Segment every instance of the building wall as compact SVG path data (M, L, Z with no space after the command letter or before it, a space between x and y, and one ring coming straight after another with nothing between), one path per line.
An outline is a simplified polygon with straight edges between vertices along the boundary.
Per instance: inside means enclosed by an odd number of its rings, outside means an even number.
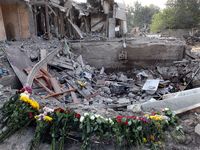
M24 38L28 37L30 32L29 31L28 13L25 8L25 5L22 3L17 3L13 4L5 4L1 5L3 16L4 23L7 37L8 40L15 37Z
M7 39L6 36L4 24L2 12L1 7L0 8L0 41L3 41Z
M163 31L162 29L161 36L164 37L171 37L182 38L184 36L188 36L189 35L189 31L191 30L188 29L164 29Z
M184 43L180 43L176 42L172 43L170 42L166 44L167 43L158 42L154 42L138 40L134 40L131 42L126 42L126 48L124 48L124 51L127 52L127 59L125 60L119 60L119 54L122 50L122 42L113 40L112 42L102 42L80 43L72 43L72 48L77 54L82 55L84 59L95 67L100 69L103 65L106 69L114 70L115 69L126 70L136 68L144 68L141 66L149 67L150 69L154 65L156 60L158 62L159 66L169 66L173 64L173 61L179 61L183 59L185 46Z

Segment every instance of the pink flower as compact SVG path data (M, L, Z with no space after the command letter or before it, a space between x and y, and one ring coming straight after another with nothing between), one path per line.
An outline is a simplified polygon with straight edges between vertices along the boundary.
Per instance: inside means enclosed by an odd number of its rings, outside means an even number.
M164 108L162 108L161 110L163 113L164 109Z
M32 94L32 88L28 86L25 87L25 89L29 92L27 93Z
M31 113L33 112L29 113L29 117L32 118L33 117L33 113Z
M127 120L128 119L131 117L127 116Z
M155 112L152 112L151 116L154 116Z
M68 111L67 109L67 113L70 113L69 109Z

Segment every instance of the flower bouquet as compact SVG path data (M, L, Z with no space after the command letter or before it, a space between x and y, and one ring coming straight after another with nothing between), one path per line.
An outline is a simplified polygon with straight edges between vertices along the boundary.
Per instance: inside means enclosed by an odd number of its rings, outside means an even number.
M4 130L0 136L0 142L2 142L4 140L17 132L18 133L22 132L25 127L29 125L34 119L34 116L37 115L39 107L39 105L37 102L30 99L29 98L30 94L32 94L32 89L29 87L25 87L15 93L15 95L11 97L9 101L3 105L4 106L0 109L4 112L1 119L0 118L0 123L2 124L0 128L2 132Z

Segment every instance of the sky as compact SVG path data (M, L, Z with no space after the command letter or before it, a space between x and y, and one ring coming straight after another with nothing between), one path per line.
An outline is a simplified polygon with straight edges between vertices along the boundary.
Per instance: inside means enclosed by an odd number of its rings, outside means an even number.
M148 6L149 4L153 4L161 8L161 9L165 8L165 5L164 4L168 1L166 0L138 0L143 6L147 6L146 5ZM124 0L127 5L132 4L136 1L138 1L136 0ZM81 2L85 2L88 0L76 0L74 1ZM115 2L123 2L123 0L115 0Z

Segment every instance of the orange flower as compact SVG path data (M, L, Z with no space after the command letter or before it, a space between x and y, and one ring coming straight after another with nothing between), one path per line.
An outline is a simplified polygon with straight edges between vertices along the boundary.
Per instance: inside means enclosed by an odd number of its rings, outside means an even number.
M150 139L153 140L154 140L154 138L151 134Z
M157 144L159 143L155 142L156 145L159 145Z
M162 145L160 145L160 148L162 148Z
M149 136L146 138L149 139L151 137Z

